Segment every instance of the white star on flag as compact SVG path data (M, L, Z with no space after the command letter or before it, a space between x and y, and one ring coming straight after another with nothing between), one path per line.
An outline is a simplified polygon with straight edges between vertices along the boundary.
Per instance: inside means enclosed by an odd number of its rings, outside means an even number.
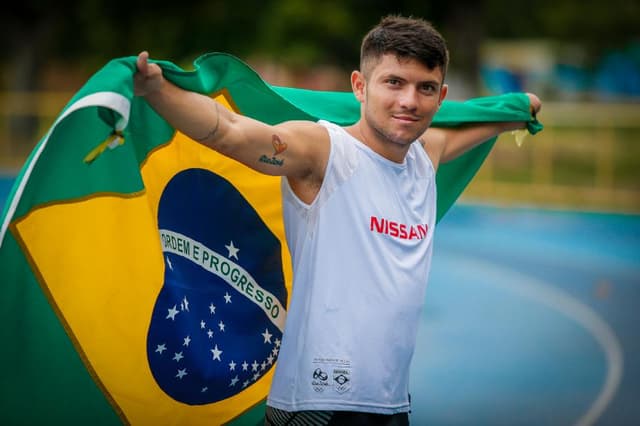
M269 333L268 329L265 329L265 332L261 334L264 338L264 343L271 343L271 340L272 334Z
M239 260L237 254L239 250L239 248L236 248L233 243L233 241L230 241L229 245L225 245L228 251L228 257L230 258L234 257L237 260Z
M181 310L185 311L189 311L189 303L186 297L186 295L183 299L183 301L181 303Z
M214 361L216 359L220 361L221 361L220 355L221 355L223 351L219 350L216 344L215 347L210 351L213 353L213 357Z
M170 318L175 321L175 316L180 312L176 309L176 305L175 304L172 308L168 309L168 313L166 318L164 319L168 319Z

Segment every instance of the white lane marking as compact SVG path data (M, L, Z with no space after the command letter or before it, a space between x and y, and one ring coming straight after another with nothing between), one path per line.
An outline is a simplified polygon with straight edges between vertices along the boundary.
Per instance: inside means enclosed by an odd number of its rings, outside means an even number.
M605 380L599 394L590 407L576 422L575 426L584 426L593 425L602 414L613 398L620 384L623 370L623 353L621 345L615 333L611 328L594 310L562 291L542 281L505 267L466 256L456 255L459 261L471 270L481 270L485 276L496 277L489 282L500 287L519 294L549 307L570 318L586 329L595 339L603 349L607 363L607 372Z

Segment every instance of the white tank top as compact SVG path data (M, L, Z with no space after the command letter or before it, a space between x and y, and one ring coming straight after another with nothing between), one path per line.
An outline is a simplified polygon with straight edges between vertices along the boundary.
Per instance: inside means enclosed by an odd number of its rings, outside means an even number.
M409 372L430 268L436 212L436 192L435 169L420 143L412 144L403 164L394 163L377 154L337 125L320 121L330 132L331 150L323 184L313 204L306 204L295 196L283 177L283 209L287 240L292 257L294 276L292 297L273 382L267 404L288 411L311 410L346 410L390 414L409 411Z

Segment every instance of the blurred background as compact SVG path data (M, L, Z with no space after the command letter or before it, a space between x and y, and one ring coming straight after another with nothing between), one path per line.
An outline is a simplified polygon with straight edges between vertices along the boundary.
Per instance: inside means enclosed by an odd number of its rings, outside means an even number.
M91 75L113 58L134 55L146 48L155 58L169 60L189 70L195 57L212 50L232 53L251 65L271 84L326 90L350 90L348 76L357 66L360 37L386 13L422 16L432 21L447 39L451 52L449 99L459 99L515 91L535 91L545 103L540 118L546 127L545 131L519 148L513 143L500 143L465 195L464 199L634 213L640 212L640 35L640 2L636 0L540 0L534 3L521 0L495 0L436 2L420 0L327 0L320 2L300 0L244 0L242 6L227 0L191 1L187 2L103 0L51 2L28 0L10 4L0 17L3 35L0 39L0 171L13 174L65 104Z
M71 96L109 60L149 50L153 58L168 60L188 69L203 52L222 51L242 58L270 84L322 90L350 91L348 74L358 66L360 37L386 13L426 17L446 36L451 53L449 99L457 100L516 91L532 91L544 101L539 117L546 129L518 146L512 136L503 135L460 200L440 223L426 305L412 376L413 424L510 425L640 425L640 334L638 330L640 294L640 0L536 0L480 0L437 2L422 0L245 0L241 3L222 0L145 2L128 0L45 1L25 0L5 5L0 23L0 209L22 164Z

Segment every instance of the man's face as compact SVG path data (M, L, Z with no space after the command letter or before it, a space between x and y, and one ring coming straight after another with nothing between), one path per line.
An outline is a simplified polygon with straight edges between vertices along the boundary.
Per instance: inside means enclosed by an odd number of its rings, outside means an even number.
M373 64L365 71L366 75L360 74L360 86L354 81L354 88L356 95L363 104L363 118L368 126L375 132L375 137L384 143L389 142L402 145L406 145L416 140L426 131L446 94L448 88L443 83L443 74L440 68L431 70L417 60L397 58L394 54L384 54L379 62Z

